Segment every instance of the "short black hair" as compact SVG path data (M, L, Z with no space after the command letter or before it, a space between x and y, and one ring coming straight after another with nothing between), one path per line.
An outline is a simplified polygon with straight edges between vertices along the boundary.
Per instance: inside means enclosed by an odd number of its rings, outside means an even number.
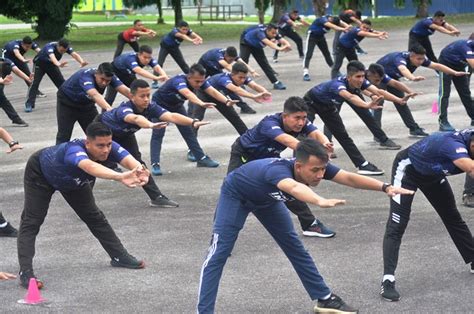
M355 12L355 16L359 19L361 19L362 15L362 12L360 10L356 10Z
M199 64L200 63L195 63L190 67L189 72L190 75L197 74L201 75L206 76L206 70L203 65Z
M31 37L29 36L25 36L24 38L23 36L22 43L27 44L32 44L33 42Z
M141 45L139 49L139 53L147 53L152 54L153 52L152 48L150 46L146 45Z
M92 139L92 140L98 137L112 136L112 132L110 128L108 126L101 122L91 122L86 129L86 135L88 139Z
M347 71L346 71L348 76L354 75L356 73L361 71L365 71L365 67L363 63L359 61L355 60L351 60L347 65Z
M135 94L139 88L148 88L150 87L147 81L146 81L142 79L137 79L133 81L130 86L130 90L131 94Z
M185 27L189 28L189 24L185 21L182 21L178 22L176 27L178 28Z
M70 43L67 39L63 38L61 38L57 43L57 45L67 49L68 47L69 49Z
M368 19L364 19L363 21L362 19L362 23L367 25L372 26L372 22Z
M471 33L470 37L468 39L470 40L474 40L474 32L472 33Z
M267 30L278 29L278 26L277 25L273 23L270 23L266 25L266 28Z
M244 64L240 62L237 62L232 65L232 74L243 73L247 74L249 72L248 67Z
M136 24L141 22L141 20L140 19L135 19L137 20L134 20L133 24L135 27Z
M97 72L106 76L107 77L112 77L114 74L114 69L111 63L107 62L104 62L100 64L97 69Z
M331 23L336 25L339 26L340 24L340 18L337 16L331 16Z
M383 66L379 64L375 63L371 63L373 64L370 64L367 70L372 73L379 75L381 78L385 75L385 71Z
M297 14L300 12L295 8L293 9L292 10L290 13L294 13Z
M446 16L444 12L439 10L435 12L433 16L434 17L444 17Z
M296 161L304 163L309 160L310 156L314 156L319 159L325 163L329 162L329 156L327 151L325 147L319 142L314 139L310 138L305 138L300 141L297 145L295 152Z
M225 55L228 55L226 56L234 58L238 57L238 53L235 47L234 46L230 46L226 48Z
M0 58L0 76L2 79L11 74L12 70L12 67L10 63L4 61L6 60L2 58Z
M309 110L309 108L303 98L297 96L293 96L291 97L290 97L285 101L283 110L285 114L290 114L298 112L306 112L306 114Z
M417 45L413 45L409 50L409 52L411 52L415 54L424 55L426 55L426 49L419 44L415 44Z

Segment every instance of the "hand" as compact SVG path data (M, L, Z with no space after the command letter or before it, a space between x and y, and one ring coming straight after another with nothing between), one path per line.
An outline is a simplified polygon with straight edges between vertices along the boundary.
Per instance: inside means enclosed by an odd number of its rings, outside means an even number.
M400 187L388 186L386 190L386 194L391 197L392 197L399 194L404 195L413 195L415 192L411 190L405 189Z
M369 106L368 110L369 109L381 109L384 107L379 105L384 99L384 97L382 96L378 96L374 98L376 99L372 99L370 103L368 104Z
M89 64L87 61L83 61L80 63L80 67L84 67Z
M462 76L466 76L471 74L468 72L463 72L455 71L454 74L454 76L458 76L456 77Z
M259 103L261 103L268 99L272 97L272 94L267 91L263 92L262 92L255 95L254 100Z
M22 149L24 149L22 148L24 147L19 144L15 144L15 145L9 148L6 152L8 154L9 154L17 150Z
M226 106L230 107L240 102L240 100L235 100L228 98L225 104L226 104Z
M412 80L412 81L416 81L414 82L425 80L425 77L421 76L415 76Z
M165 75L161 75L156 77L155 79L161 82L164 82L168 80L169 78L166 74Z
M152 129L160 129L164 128L168 126L168 122L158 122L154 123L150 123L149 128Z
M291 51L292 50L291 46L284 46L282 47L281 47L280 51L287 52Z
M322 208L325 208L334 207L338 205L343 205L347 202L345 200L339 199L322 199L321 201L320 199L318 206Z
M137 172L138 177L140 181L140 184L138 185L142 186L148 183L150 175L150 173L148 169L143 165L140 166L142 167L138 169Z
M406 95L410 97L408 98L413 98L413 100L416 96L424 94L421 92L413 92Z
M198 38L194 38L193 41L192 41L194 45L198 45L202 44L202 39Z
M378 37L379 40L384 40L388 39L388 34L384 33L381 33Z
M4 280L15 279L16 277L16 275L4 272L0 272L0 280Z
M214 103L208 102L203 102L202 104L198 104L202 107L207 108L215 108L216 104Z
M3 77L3 81L2 83L3 85L7 85L11 84L13 80L13 76L11 74L7 75L4 79Z
M139 185L141 185L140 186L144 184L140 179L140 174L142 170L142 165L140 165L135 168L129 171L123 172L120 176L120 180L118 180L124 184L124 185L128 187L133 188Z
M323 143L323 145L326 149L328 152L328 153L332 154L334 151L334 144L332 142L328 141L329 142Z
M250 75L253 77L260 77L260 74L258 73L254 70L250 72Z
M67 66L68 62L66 61L62 61L61 63L60 61L59 67L61 67L62 68Z
M31 63L32 61L32 59L28 59L24 58L26 59L22 62L27 63Z
M193 123L193 127L196 129L198 129L202 126L211 124L211 122L209 121L196 121Z
M410 96L408 93L407 95L405 95L402 99L401 97L397 103L401 105L406 105Z

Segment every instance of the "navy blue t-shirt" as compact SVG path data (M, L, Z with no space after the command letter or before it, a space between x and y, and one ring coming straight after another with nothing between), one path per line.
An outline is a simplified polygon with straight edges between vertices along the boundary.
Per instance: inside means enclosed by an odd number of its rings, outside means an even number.
M474 59L474 40L458 40L446 46L441 52L439 57L451 65L456 66L463 66L467 65L467 59Z
M435 30L429 27L434 23L432 17L428 17L419 21L411 28L410 33L413 33L419 36L430 36L434 34Z
M105 88L100 88L97 84L95 78L95 74L98 70L94 68L90 68L88 69L82 69L73 74L72 76L63 83L59 89L63 94L73 102L79 105L90 105L95 103L89 96L87 92L92 89L96 89L100 94L104 94ZM111 82L110 81L110 86L114 89L124 84L114 75Z
M342 33L339 39L339 43L344 47L348 49L353 48L358 45L358 43L364 39L366 37L357 35L362 30L358 27L354 27L346 33Z
M127 101L122 103L117 107L109 111L103 113L101 121L111 129L114 135L130 135L136 132L141 129L137 124L129 123L125 121L125 117L130 114L142 115L149 120L159 119L162 115L168 111L163 108L157 104L152 100L149 105L143 112L139 112L135 105L131 101Z
M331 30L329 27L324 26L325 23L329 22L328 17L331 15L327 15L320 17L313 21L308 30L308 32L311 36L318 37L324 36L325 34Z
M248 30L243 37L243 39L246 44L255 48L263 48L267 45L262 42L263 39L267 38L266 31L266 27L262 27L260 25L249 28ZM273 39L278 40L282 38L280 34L276 34L278 35Z
M21 45L22 41L21 39L17 39L19 40L14 40L7 43L4 47L4 57L12 60L16 60L17 58L14 53L14 49L18 49L21 55L24 55L26 52ZM33 42L31 48L31 49L35 50L40 46L35 42Z
M314 87L310 91L310 97L314 102L329 105L340 105L346 100L338 94L343 90L347 90L352 93L356 93L356 90L351 89L346 76L341 76L337 78L329 81L327 81L322 83ZM364 90L372 84L368 80L364 80L360 90Z
M288 147L275 140L275 138L282 134L288 134L296 138L300 135L308 135L318 128L308 120L307 120L305 125L299 133L285 131L281 113L276 113L276 114L265 116L258 124L241 135L239 139L241 145L252 159L258 159L274 157L280 157L280 153Z
M225 59L224 58L224 57L226 49L216 48L208 50L205 54L204 53L200 59L205 65L207 67L212 68L217 71L221 71L223 70L223 66L218 62ZM238 57L235 59L237 60L240 58Z
M213 87L223 94L231 97L236 96L238 95L236 95L225 87L229 84L235 84L232 79L231 74L232 73L221 73L214 75L209 78L208 81L212 87ZM251 82L254 81L249 77L247 77L243 84L243 85L247 85Z
M280 18L278 24L279 29L283 31L288 31L292 29L292 25L288 22L293 21L293 22L301 20L301 18L299 15L294 19L291 17L289 13L284 13Z
M88 174L78 167L79 162L83 160L89 159L85 145L85 140L75 139L75 140L46 148L41 152L39 157L41 170L45 178L50 185L57 190L62 191L71 191L82 187L95 181L95 177ZM130 153L115 142L112 142L112 148L109 154L107 161L119 163Z
M410 54L407 50L403 52L396 52L390 53L386 55L379 59L376 63L381 65L384 67L386 74L393 78L398 79L404 76L402 74L399 70L398 66L402 65L406 66L411 73L412 73L418 68L410 62L409 58ZM430 67L431 62L425 55L425 59L421 66Z
M133 74L133 69L137 67L141 67L142 68L146 66L150 66L152 68L159 64L158 63L156 59L152 58L148 64L141 64L138 57L137 53L133 52L125 54L123 54L114 59L113 64L115 68L119 71L124 73Z
M182 43L183 39L175 36L178 32L179 34L179 29L175 27L174 29L162 38L161 43L162 44L169 47L177 47ZM190 36L193 32L190 28L189 31L185 34L188 36Z
M413 167L419 172L426 175L443 175L447 176L462 173L463 171L454 165L453 161L462 158L471 158L469 152L471 134L474 133L474 129L465 129L465 130L454 132L439 132L433 133L429 136L415 143L408 148L408 154Z
M12 68L17 67L12 60L8 59L9 58L4 58L3 61L0 62L0 70L8 70L6 69L2 69L1 65L4 63L9 65L8 73L0 73L0 76L3 78L7 77L6 76L11 74L11 69L14 69Z
M169 108L177 106L181 104L187 100L184 96L179 93L180 90L187 88L194 92L194 90L187 80L187 74L179 74L166 81L152 96L153 101L165 108ZM207 80L201 85L200 90L205 90L211 86Z
M226 189L239 198L250 202L256 206L268 206L275 203L294 199L292 196L278 189L277 184L281 181L288 178L294 179L294 169L295 159L275 158L266 158L248 162L230 173L225 179L224 184ZM323 179L332 180L340 170L337 166L328 163Z
M43 47L36 56L34 60L36 61L47 62L51 62L50 58L49 57L50 54L54 54L57 60L60 61L63 55L58 51L57 46L58 42L50 42ZM70 54L74 51L72 47L68 47L66 51L66 53Z

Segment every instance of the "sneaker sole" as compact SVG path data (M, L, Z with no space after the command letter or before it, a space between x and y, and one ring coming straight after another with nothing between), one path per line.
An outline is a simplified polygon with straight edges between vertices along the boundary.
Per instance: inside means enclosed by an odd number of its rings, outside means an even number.
M358 170L357 173L362 175L375 176L383 175L384 173L383 171L377 172L372 171Z
M348 314L355 314L359 312L357 311L345 311L337 309L325 308L321 308L316 305L314 308L314 313L331 313Z
M402 298L394 299L390 299L385 297L381 295L381 298L386 301L389 302L396 302L400 300Z
M133 265L123 264L119 263L112 259L110 263L112 267L118 267L132 269L141 269L145 268L145 264L142 260L141 263L138 265Z
M214 165L210 166L208 165L202 165L198 163L197 162L197 167L210 168L215 168L219 167L219 163L218 165Z
M430 135L411 135L410 133L409 138L424 138Z
M152 175L155 176L161 176L164 174L162 173L153 173L152 171Z
M18 234L0 234L0 237L17 238L18 236Z
M309 231L303 231L303 235L309 237L329 238L334 237L336 233L328 234L322 234L317 232Z
M399 150L402 148L400 147L402 146L398 147L399 146L395 147L379 146L378 149L381 150Z
M179 207L179 204L175 205L166 204L160 205L154 204L150 202L149 205L151 207L166 208L175 208Z

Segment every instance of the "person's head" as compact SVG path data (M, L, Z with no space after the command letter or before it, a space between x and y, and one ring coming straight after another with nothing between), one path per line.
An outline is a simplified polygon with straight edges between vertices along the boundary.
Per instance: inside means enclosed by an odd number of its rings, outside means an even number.
M340 25L340 18L337 16L331 16L328 18L329 22L332 22L330 23L334 24L338 26Z
M268 39L273 39L277 36L278 32L278 27L276 24L270 23L266 26L265 30L266 36Z
M22 38L21 44L22 48L26 51L29 51L27 50L31 49L33 42L30 36L26 36Z
M1 78L5 78L6 76L10 75L12 71L12 67L10 63L5 62L4 58L1 58L0 56L0 76Z
M426 52L425 48L420 45L415 45L409 49L409 59L410 63L417 67L421 66L425 59L426 53Z
M102 89L109 85L114 75L114 70L110 62L104 62L99 65L94 75L96 84Z
M296 96L292 96L285 101L282 115L282 119L285 131L295 132L297 133L301 131L307 122L307 113L309 109L308 106L302 98Z
M148 83L144 80L141 79L137 79L132 82L130 86L131 100L136 107L142 110L146 109L149 105L151 97L151 89Z
M470 140L469 149L468 147L470 157L472 158L470 159L474 159L474 131L473 133L471 133Z
M248 68L245 64L238 62L237 62L233 64L231 74L232 79L233 83L237 86L242 86L247 78L249 72Z
M91 160L96 161L105 161L108 157L112 147L112 133L108 126L100 122L92 122L86 129L86 138L85 145L87 153Z
M317 186L323 178L329 159L328 153L325 147L317 141L311 138L305 138L299 142L296 148L295 153L296 160L294 168L295 180L304 184L311 186Z
M351 88L355 88L360 89L365 79L365 68L364 64L359 61L355 60L348 62L347 69L347 79L349 84Z
M468 39L470 40L474 40L474 32L472 33L471 33L470 37Z
M133 28L136 30L141 30L144 26L142 21L138 19L136 20L134 20L133 24Z
M293 9L289 14L289 15L292 20L296 20L297 19L299 15L299 11L297 9Z
M369 67L366 72L366 77L372 85L379 86L385 74L384 67L379 64L373 63L369 65Z
M192 86L193 89L199 89L206 79L206 69L200 64L196 63L191 66L188 74L187 75L187 79L188 83Z
M64 54L66 52L70 45L70 43L67 39L63 38L61 38L57 43L57 49L59 53Z
M137 55L140 63L142 65L148 65L150 62L152 58L152 55L153 51L151 47L147 45L142 45L141 47L140 45L139 51Z
M185 21L180 21L177 25L176 27L180 33L185 34L187 34L188 33L190 29L189 24Z
M370 20L366 19L365 18L362 22L361 26L360 24L360 29L364 31L370 31L372 27L372 24Z
M445 13L441 11L436 11L433 16L433 23L435 23L437 25L442 25L444 23Z
M360 10L356 10L354 13L354 15L357 19L361 20L362 16L362 12Z
M229 64L234 62L238 57L238 53L235 47L234 46L230 46L226 48L224 55L224 60Z

